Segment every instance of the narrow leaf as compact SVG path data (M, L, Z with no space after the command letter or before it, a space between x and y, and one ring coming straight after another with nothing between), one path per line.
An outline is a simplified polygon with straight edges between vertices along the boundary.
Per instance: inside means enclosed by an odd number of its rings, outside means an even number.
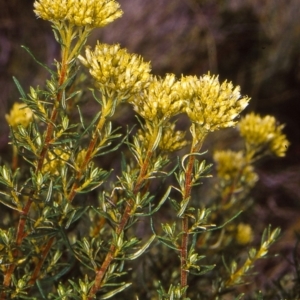
M128 256L127 259L132 260L136 259L137 258L143 254L148 248L155 238L157 236L155 235L156 234L152 235L145 245L136 252L133 254Z
M28 47L27 47L23 45L20 47L22 48L27 52L28 52L30 56L34 59L35 62L44 68L51 74L54 76L57 74L46 65L37 60Z
M122 292L124 290L132 284L133 283L127 283L116 289L107 293L99 298L100 299L108 299L117 294L118 293Z
M16 79L17 78L13 76L13 80L17 87L19 92L20 92L21 95L24 100L26 97L26 95L18 80Z
M52 180L50 180L48 192L46 197L45 202L46 202L50 201L52 193L53 188L53 184Z

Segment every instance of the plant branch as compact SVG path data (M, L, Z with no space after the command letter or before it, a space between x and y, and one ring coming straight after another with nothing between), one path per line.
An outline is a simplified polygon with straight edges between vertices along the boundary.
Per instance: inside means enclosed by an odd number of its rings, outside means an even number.
M45 245L43 250L41 254L41 258L36 265L31 277L31 278L29 282L30 285L33 285L38 278L39 276L40 271L49 252L55 240L55 237L51 237L48 241L46 245Z
M111 244L110 248L102 264L98 270L96 270L96 274L94 284L91 289L88 296L88 300L92 300L97 292L99 291L103 283L103 280L109 266L116 257L118 251L116 245ZM139 192L144 181L146 180L145 177L154 151L153 146L156 140L158 133L158 129L157 127L154 134L153 134L151 142L149 144L145 159L141 167L141 171L140 172L133 190L133 194L135 195ZM127 203L120 222L117 227L115 231L118 237L120 236L124 230L130 218L134 213L132 210L134 206L134 199L128 199Z
M187 285L188 270L187 267L188 245L189 239L189 217L185 212L182 219L182 230L181 245L180 252L181 274L181 288L185 288ZM195 137L192 144L190 155L185 173L185 184L183 194L183 201L187 201L191 196L191 191L193 183L193 169L195 161L195 155L192 154L199 152L202 146L203 138L199 141L195 143ZM185 209L188 210L188 204Z
M52 138L54 130L54 125L57 119L58 113L58 108L62 98L62 91L57 93L50 119L47 126L44 143L38 159L37 166L35 172L36 176L40 172L41 172L47 152L51 143ZM19 251L18 249L22 243L23 239L28 235L25 232L25 227L28 214L29 214L35 193L35 191L31 189L30 195L24 207L20 216L16 238L16 249L13 253L13 257L17 258ZM66 51L62 51L62 60L61 69L59 72L58 85L59 87L65 84L68 65L67 61L65 59L66 55ZM16 263L12 263L9 267L4 277L3 285L7 288L10 284L12 275L16 267ZM1 296L1 300L5 299L5 292L2 292ZM43 257L42 262L46 259Z
M102 131L104 125L106 120L106 116L107 115L103 114L104 109L102 107L102 113L99 120L97 125L93 133L86 153L85 158L82 164L78 169L77 171L75 180L71 188L71 190L68 196L68 201L71 203L76 195L76 189L78 188L80 180L84 171L85 171L87 166L91 160L92 159L92 155L95 149L98 139L98 133Z

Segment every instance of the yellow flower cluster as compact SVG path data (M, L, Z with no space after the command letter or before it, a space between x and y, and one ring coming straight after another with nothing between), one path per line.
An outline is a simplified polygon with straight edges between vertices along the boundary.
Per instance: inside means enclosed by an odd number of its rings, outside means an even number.
M237 123L234 120L247 105L250 99L247 97L241 97L240 91L240 87L238 86L234 88L233 83L224 81L221 85L217 77L208 74L199 78L192 76L182 77L180 81L181 87L180 91L182 99L186 101L186 112L191 120L193 122L200 125L208 132L214 131L222 128L231 127Z
M161 140L159 144L159 148L164 151L169 152L171 152L179 150L186 146L188 142L185 138L185 131L176 131L175 128L175 124L173 123L168 123L169 126L164 127L164 128Z
M175 128L175 123L173 123L167 122L163 128L162 133L161 139L160 140L158 146L159 149L165 152L171 152L179 150L186 146L189 143L185 138L186 131L176 131ZM138 133L138 139L143 142L143 144L147 149L150 139L151 141L151 133L148 131L144 132L146 131L139 130Z
M181 112L183 104L183 101L180 100L180 95L178 91L179 83L173 74L167 74L165 78L161 78L153 77L148 86L144 91L135 97L130 99L130 101L133 105L135 111L141 116L145 119L149 121L157 120L163 122L169 119L173 116Z
M250 113L240 121L238 127L241 135L245 140L248 150L254 151L258 153L265 151L268 151L275 155L280 157L285 156L286 151L289 143L286 137L282 132L284 125L277 125L274 117L268 115L264 117L253 113Z
M87 67L89 68L90 73L95 80L96 87L100 89L103 93L105 91L108 95L112 97L116 96L122 99L126 99L142 90L149 81L150 73L150 64L143 62L143 59L139 56L135 54L129 54L126 49L121 49L119 44L111 45L97 43L94 52L89 48L86 49L86 58L79 56L79 60Z
M257 175L254 171L253 166L248 163L242 151L235 152L230 150L224 151L216 151L213 158L217 165L217 173L219 178L223 179L226 183L231 184L236 181L236 188L238 188L243 184L242 182L246 183L248 187L253 187L258 179Z
M119 4L114 0L36 0L34 3L34 11L37 16L45 20L48 20L53 22L62 21L67 21L71 24L79 26L88 26L92 28L102 27L112 22L123 14Z
M33 119L33 114L32 110L23 103L15 103L12 108L10 112L10 114L6 114L5 117L7 121L7 122L11 127L15 128L19 125L21 125L25 128L28 126Z
M71 155L70 155L69 151L61 149L62 148L56 148L52 151L48 151L47 157L42 169L43 173L49 172L50 173L54 175L59 175L60 170L65 163L69 160Z
M144 63L141 57L133 54L128 54L125 49L121 49L119 45L98 44L93 52L90 48L87 48L85 57L79 56L79 60L89 69L90 73L94 78L96 87L103 93L108 94L109 97L117 97L130 102L137 113L146 120L158 123L164 122L168 120L179 113L186 112L192 121L202 127L202 132L207 132L226 127L234 126L236 122L234 120L239 114L248 104L249 98L245 97L241 97L238 86L234 88L231 83L224 82L220 84L217 77L208 75L199 78L191 76L183 77L178 81L174 74L167 74L164 78L160 78L150 75L150 63Z

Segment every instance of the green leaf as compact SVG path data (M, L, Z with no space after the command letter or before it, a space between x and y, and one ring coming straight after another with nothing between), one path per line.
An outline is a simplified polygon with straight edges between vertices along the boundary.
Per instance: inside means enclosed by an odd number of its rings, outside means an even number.
M98 112L91 122L87 128L83 128L85 129L79 137L76 146L77 149L79 147L81 142L82 142L82 139L84 139L86 134L88 134L89 130L92 128L99 118L101 114L101 112Z
M151 236L149 240L145 243L145 245L136 252L133 254L129 254L131 255L127 256L127 259L132 260L136 259L137 258L143 254L149 247L153 241L156 237L155 233L154 235Z
M219 226L217 226L213 228L206 230L208 231L212 231L220 229L224 227L229 223L231 222L239 216L243 211L239 211L238 213L228 220L221 225Z
M212 270L217 266L215 265L202 265L200 266L202 270L197 272L198 271L195 271L191 269L190 268L189 273L190 273L194 275L199 276L207 273Z
M44 293L40 280L36 280L36 286L37 286L41 296L41 299L45 299L46 300L47 299L45 294Z
M234 300L242 300L245 295L246 294L242 293L241 294L237 296Z
M142 213L144 214L137 213L134 215L139 216L148 216L152 215L158 211L168 198L172 188L172 186L169 186L166 192L163 196L160 201L154 209L151 208L151 205L149 205L150 211L149 213Z
M46 65L42 63L38 60L35 57L32 53L29 48L23 45L20 47L22 48L27 52L28 52L30 56L34 59L35 62L44 68L51 74L53 75L51 76L56 76L56 72L55 72L52 70Z
M49 185L49 186L45 201L46 202L50 201L52 193L53 187L53 183L51 179Z
M182 217L185 212L188 205L190 201L190 198L188 198L183 200L182 200L180 204L180 209L178 213L177 214L177 215L179 218Z
M180 249L177 248L179 247L174 246L172 242L169 238L161 237L162 236L157 236L158 240L169 248L175 250L177 252L181 251L180 250Z
M108 299L115 295L116 295L116 294L121 292L127 288L131 285L133 284L131 283L122 283L124 284L120 287L116 289L105 294L98 299Z
M25 99L26 97L26 95L18 80L17 81L16 77L13 76L13 80L16 85L18 90L20 93L22 98Z

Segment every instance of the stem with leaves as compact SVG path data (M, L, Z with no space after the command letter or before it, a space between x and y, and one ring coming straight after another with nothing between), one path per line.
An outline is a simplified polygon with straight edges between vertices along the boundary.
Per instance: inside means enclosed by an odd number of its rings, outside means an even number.
M93 156L93 153L95 150L99 135L99 134L102 130L105 124L107 116L106 117L104 105L103 107L102 105L102 112L99 119L98 123L95 128L92 135L84 160L81 166L77 169L76 176L75 180L68 195L68 201L71 203L76 195L76 189L78 188L79 184L81 178L83 173L86 169Z
M248 253L248 258L241 267L237 270L237 265L234 261L230 269L230 278L226 281L225 285L226 289L235 285L243 283L245 274L253 267L255 262L260 259L266 256L268 252L270 247L277 239L280 233L280 229L276 228L271 232L271 226L267 227L262 236L261 245L259 249L251 248Z
M54 29L59 33L61 39L60 43L62 47L61 55L62 59L61 63L57 63L57 78L53 77L52 79L52 86L57 86L56 92L52 91L53 95L52 99L54 100L50 117L47 121L47 125L43 142L37 162L35 170L35 174L37 177L39 173L41 173L48 150L53 141L53 136L55 129L62 100L65 95L65 91L69 78L69 72L73 65L75 57L77 56L89 33L89 31L82 31L79 39L73 49L72 44L72 40L76 37L76 33L71 26L62 26L64 27ZM29 194L28 199L22 210L20 217L16 236L15 249L12 256L16 259L19 253L19 249L24 239L29 234L25 232L27 218L37 192L32 189ZM42 252L42 256L36 266L32 276L29 282L30 284L34 284L38 276L40 270L49 252L54 241L53 236L46 244ZM16 267L16 263L12 263L8 268L5 273L3 284L7 288L10 284L12 275ZM5 299L5 292L1 292L1 299Z
M181 271L181 288L183 289L187 287L187 279L189 271L187 267L188 250L189 240L189 213L188 215L189 204L191 197L192 186L196 183L194 179L196 178L197 174L193 174L193 170L195 162L195 154L199 153L202 146L205 135L204 133L200 138L195 134L195 128L196 127L192 126L192 132L194 132L193 137L191 149L186 169L185 170L185 181L184 188L182 192L182 203L185 207L182 217L181 230L182 230L181 243L180 253ZM185 297L185 293L183 296Z
M157 145L157 140L160 136L158 127L154 127L154 130L151 141L149 143L144 160L140 166L140 172L137 178L133 188L133 195L136 196L140 192L143 185L149 179L147 174L149 170L149 166L154 152ZM104 283L104 278L107 271L110 265L117 256L119 251L118 247L115 242L112 242L109 250L103 262L100 267L96 270L96 274L93 286L91 288L88 296L88 300L94 299L95 294L99 291ZM128 200L123 213L120 221L115 230L116 240L124 233L125 228L128 223L130 219L134 214L137 208L135 204L133 199L128 199Z

